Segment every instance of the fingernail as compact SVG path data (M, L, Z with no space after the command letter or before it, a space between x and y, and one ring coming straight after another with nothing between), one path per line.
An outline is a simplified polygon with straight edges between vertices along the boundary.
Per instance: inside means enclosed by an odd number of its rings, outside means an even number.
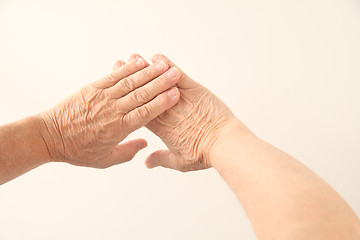
M153 56L152 59L153 63L157 61L157 59L158 61L160 57L157 55L155 56Z
M122 61L118 61L116 64L117 69L118 68L124 65L125 63Z
M166 66L165 62L161 61L160 60L157 64L156 62L156 69L159 71L164 71L166 67Z
M142 67L144 64L144 60L141 58L140 58L136 61L136 64L138 67Z
M174 87L168 91L168 95L172 98L175 98L177 96L178 92L177 88L175 87Z
M134 60L139 58L139 55L135 53L134 53L130 55L129 60L130 62L130 60Z
M172 79L176 78L177 74L176 70L174 69L176 68L172 68L168 71L167 76L171 79Z

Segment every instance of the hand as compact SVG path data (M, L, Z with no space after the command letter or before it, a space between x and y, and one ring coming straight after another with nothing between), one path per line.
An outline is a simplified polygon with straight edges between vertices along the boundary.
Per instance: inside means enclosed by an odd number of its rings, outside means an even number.
M179 98L179 92L174 86L179 81L179 76L172 76L167 63L163 62L149 66L139 55L134 55L127 64L121 61L117 62L117 69L105 77L85 87L50 110L41 114L43 125L42 136L47 147L51 160L65 162L76 165L100 168L104 168L131 160L138 151L147 145L146 140L140 139L118 144L133 131L143 126L163 112L176 104Z
M239 122L227 106L207 89L194 81L163 55L154 55L151 62L163 61L176 70L179 79L176 85L180 93L180 98L177 104L147 124L147 128L160 137L167 146L169 150L160 150L153 153L146 159L145 163L148 168L152 168L158 166L174 169L185 172L188 171L204 169L211 167L210 151L220 136L221 132L225 132L224 129L233 124L242 128L246 131L250 132L244 125Z

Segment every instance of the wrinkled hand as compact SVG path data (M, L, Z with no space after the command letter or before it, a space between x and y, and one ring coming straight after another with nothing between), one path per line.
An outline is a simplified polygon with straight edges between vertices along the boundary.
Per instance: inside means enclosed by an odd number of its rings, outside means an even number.
M41 114L44 125L42 135L52 161L60 161L76 165L100 168L104 168L127 161L131 160L138 151L147 145L146 140L140 139L118 144L133 131L145 125L160 114L175 105L179 98L179 92L174 86L180 78L176 71L169 69L168 63L162 62L149 66L146 61L137 55L133 55L127 64L121 61L117 62L117 69L105 77L85 87L50 110Z
M205 169L212 166L209 156L210 150L216 142L222 130L226 127L232 124L239 124L239 122L227 106L219 99L203 86L195 82L163 55L154 55L151 61L155 62L160 60L177 69L179 73L179 80L176 85L180 93L180 98L177 104L147 124L147 128L160 137L167 146L169 150L160 150L153 153L146 159L145 163L147 167L152 168L158 166L174 169L185 172L195 170Z

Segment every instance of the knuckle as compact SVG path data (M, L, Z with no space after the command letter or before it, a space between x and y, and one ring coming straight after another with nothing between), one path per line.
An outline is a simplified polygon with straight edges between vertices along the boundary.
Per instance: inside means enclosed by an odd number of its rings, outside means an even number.
M147 102L148 101L151 99L151 95L149 90L147 88L143 88L141 92L141 93Z
M125 115L119 119L119 124L124 130L125 128L125 132L130 129L130 122L131 122L129 118L129 115L127 114Z
M142 78L147 79L148 79L152 78L152 74L150 68L146 68L143 72L142 70Z
M132 78L123 78L125 79L121 80L121 84L120 87L125 90L130 92L131 91L135 88L135 84Z
M105 76L106 81L109 82L113 83L116 82L117 78L117 74L114 72L112 72L108 74Z
M145 105L144 106L138 109L138 114L141 120L142 119L148 119L150 117L151 113L151 111L149 107Z
M121 67L121 71L125 72L127 74L131 73L131 69L129 65L127 64L126 64Z
M148 90L144 89L140 89L142 90L135 90L133 94L133 100L142 104L146 103L148 100L150 96L149 97L149 93Z
M103 94L104 99L111 99L111 95L109 91L109 89L103 89L101 92L102 96Z
M160 78L154 81L153 82L152 84L154 85L154 89L161 89L165 84L166 86L166 82L170 82L166 80L168 79Z
M121 98L116 101L115 106L116 112L114 114L115 118L119 119L126 115L126 114L128 111L123 107L126 106L126 101L123 101L126 99Z

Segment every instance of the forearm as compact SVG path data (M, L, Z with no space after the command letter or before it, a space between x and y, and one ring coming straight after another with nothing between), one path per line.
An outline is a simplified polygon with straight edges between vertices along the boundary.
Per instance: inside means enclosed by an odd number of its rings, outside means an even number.
M0 126L0 185L23 174L40 165L49 161L49 157L46 145L45 144L40 133L40 129L42 126L42 122L40 118L36 116L32 117L29 117L11 124Z
M344 239L358 239L360 235L360 226L357 217L346 203L330 186L305 166L289 155L262 141L240 126L227 129L228 132L223 134L223 138L219 138L210 155L212 164L216 168L238 197L251 221L255 231L259 239Z

